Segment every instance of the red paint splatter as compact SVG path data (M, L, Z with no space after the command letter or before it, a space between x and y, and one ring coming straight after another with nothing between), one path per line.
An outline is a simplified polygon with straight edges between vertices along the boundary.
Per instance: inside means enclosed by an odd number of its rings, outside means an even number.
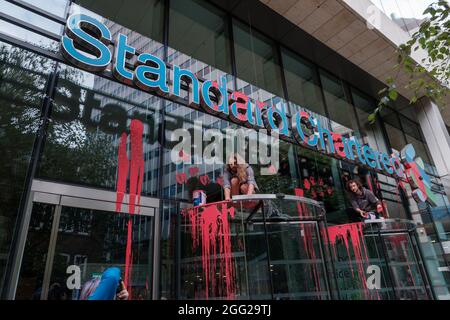
M375 192L372 184L370 175L366 175L366 181L370 191Z
M314 280L314 287L317 293L317 298L321 299L323 297L320 295L321 289L320 273L316 262L316 254L313 241L314 230L311 225L300 223L299 225L301 232L303 235L303 249L306 253L309 259L313 261L310 269L311 275ZM304 219L311 216L308 206L303 203L298 202L297 205L298 214L300 219ZM296 196L303 197L304 195L304 190L300 188L295 188L294 190ZM305 283L307 288L309 282L307 278L305 278Z
M129 167L129 163L127 153L127 134L123 133L119 141L118 158L118 169L116 191L116 212L120 212L124 196L126 192L126 184L128 173Z
M133 215L137 205L139 208L144 172L144 168L143 145L142 141L143 133L143 125L141 121L133 119L130 125L130 161L128 158L126 144L128 136L124 132L119 140L118 159L118 168L116 190L116 211L120 213L126 189L126 182L129 174L129 204L128 211L130 215ZM132 217L129 217L127 227L127 239L125 257L125 262L124 281L130 295L132 295L131 291L130 280L131 275L133 258L132 253L132 232L133 222Z
M306 177L303 182L304 187L306 190L310 190L310 188L311 186L309 181Z
M268 172L271 174L276 174L278 170L277 169L274 165L272 165L268 167Z
M137 120L132 120L130 126L130 139L131 149L130 156L131 160L130 171L130 214L135 214L136 199L139 204L142 187L144 172L143 144L142 142L143 132L143 125L141 121Z
M200 175L200 180L201 184L205 186L210 183L210 179L208 175L202 175L201 177Z
M189 162L190 160L190 155L186 152L183 151L185 150L180 150L179 153L179 157L182 161Z
M197 176L199 172L199 168L197 167L190 167L188 170L191 177Z
M397 273L394 279L396 283L395 282L395 286L400 288L403 287L413 287L414 289L415 299L419 300L423 298L423 294L420 294L420 290L418 286L416 286L416 282L414 277L414 273L417 273L412 271L411 265L417 264L409 259L410 255L408 251L409 242L406 235L391 235L386 237L386 241L390 243L390 248L391 254L395 256L395 260L403 262L399 267L405 271L406 275L406 279L407 283L401 283Z
M357 223L353 223L333 226L327 228L328 234L328 239L326 239L331 247L336 258L337 256L337 252L336 247L338 240L341 240L345 246L352 275L353 278L354 274L353 263L355 261L357 268L356 267L357 275L360 280L364 294L366 299L371 299L373 297L367 287L365 267L369 265L369 260L365 243L364 242L364 237L362 227L364 225L361 221ZM350 250L350 244L349 240L350 240L354 257L353 260ZM376 291L375 296L379 299L381 298Z
M205 298L208 299L210 291L215 295L224 296L228 299L234 299L235 295L235 273L232 252L229 218L234 218L235 211L233 207L228 207L229 201L225 201L187 209L182 213L187 217L191 226L192 248L194 253L201 240L202 264L205 288ZM216 276L217 264L217 258L219 258L219 274Z
M186 173L177 173L176 176L176 180L178 184L183 184L187 182L187 178Z

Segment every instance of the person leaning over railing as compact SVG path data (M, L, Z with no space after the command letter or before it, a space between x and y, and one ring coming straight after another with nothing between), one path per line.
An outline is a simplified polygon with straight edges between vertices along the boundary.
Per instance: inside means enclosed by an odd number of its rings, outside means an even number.
M253 168L245 162L245 160L237 154L232 154L229 159L224 171L223 180L224 181L223 185L225 200L230 200L232 195L250 195L256 193L258 187L255 180Z
M362 221L368 219L376 219L380 218L380 213L384 210L381 201L375 196L373 192L363 187L359 181L353 180L349 180L347 183L347 188L350 192L350 200L352 207L347 209L347 213L351 221Z

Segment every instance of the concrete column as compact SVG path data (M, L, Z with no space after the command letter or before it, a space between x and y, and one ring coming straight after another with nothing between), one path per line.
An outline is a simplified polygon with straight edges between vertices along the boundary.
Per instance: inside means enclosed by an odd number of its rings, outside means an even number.
M417 115L417 119L420 125L438 173L444 186L448 198L450 195L450 137L442 117L439 106L438 106L432 101L429 98L423 97L416 103L414 107Z

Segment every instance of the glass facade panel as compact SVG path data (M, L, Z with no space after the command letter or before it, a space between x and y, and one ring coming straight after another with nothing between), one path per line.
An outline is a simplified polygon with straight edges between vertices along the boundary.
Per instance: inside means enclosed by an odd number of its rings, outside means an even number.
M37 14L33 13L28 10L11 3L4 0L0 0L0 11L6 12L11 16L21 21L26 22L40 28L53 33L57 35L62 35L63 25L48 19L44 18ZM62 17L68 5L68 0L58 0L60 1L51 0L50 2L56 3L56 6L61 13L62 10ZM6 31L3 28L2 31Z
M345 91L343 83L339 79L320 69L320 77L324 93L325 101L331 121L331 127L332 131L341 134L343 137L356 136L360 138L355 112L353 107L349 102L347 94Z
M45 270L53 220L56 206L49 204L36 203L33 207L25 248L25 252L21 269L20 276L15 298L19 300L41 300L42 293L43 277Z
M360 92L353 88L351 88L352 99L354 104L359 124L362 140L363 143L368 145L374 149L384 152L388 153L388 149L386 145L385 140L382 133L380 125L377 123L370 123L368 117L373 111L376 107L375 101L369 97Z
M137 50L143 50L142 41L148 42L148 39L161 43L163 42L163 28L164 6L164 1L158 0L134 0L132 6L124 0L111 6L111 2L107 0L80 0L75 2L80 6L72 5L72 13L76 10L82 10L86 9L102 17L114 22L109 23L122 26L121 32L127 35L131 33L138 33L145 37L135 37L134 41L139 41L141 45L137 45ZM117 25L116 29L121 28Z
M166 108L165 123L165 133L166 143L163 150L163 172L162 188L164 198L173 198L191 201L194 190L204 190L207 202L221 201L223 197L222 188L218 182L223 176L223 171L225 160L218 152L225 154L226 140L225 131L231 124L201 112L190 109L174 103L169 103ZM207 163L204 158L205 154L212 155L211 163Z
M45 1L35 0L25 0L22 2L25 2L37 7L38 7L50 13L64 18L65 16L69 0L49 0Z
M233 20L233 25L234 41L237 76L245 81L276 95L280 97L284 97L282 85L280 64L276 44L258 32L236 20Z
M229 26L227 22L227 16L222 12L218 10L204 0L174 0L170 2L169 46L193 58L223 71L227 73L231 73L231 57ZM180 65L176 60L173 63ZM200 75L206 78L206 75Z
M134 155L130 153L130 157L137 156L144 160L143 168L139 175L143 179L142 192L146 195L156 195L158 186L158 176L148 174L155 168L159 166L159 157L156 152L160 147L158 129L161 122L160 118L161 100L154 96L100 77L66 66L61 66L61 76L55 96L51 120L48 130L48 136L38 173L39 178L57 180L115 190L118 186L119 154L119 145L125 143L133 144L132 139L143 144L142 154ZM131 131L134 125L142 126L141 132L136 132L136 138Z
M401 129L400 123L398 118L398 114L390 108L384 107L386 108L382 109L381 115L388 137L391 148L399 152L400 152L402 148L406 145L406 140L404 134Z
M318 83L315 67L290 51L286 49L282 48L282 60L288 95L290 101L321 115L325 117L325 111L321 94L321 90Z
M3 285L4 273L7 261L18 211L24 190L25 180L30 163L34 143L41 124L41 111L49 74L54 68L53 62L39 55L0 42L0 148L3 154L2 164L0 168L0 223L0 289Z

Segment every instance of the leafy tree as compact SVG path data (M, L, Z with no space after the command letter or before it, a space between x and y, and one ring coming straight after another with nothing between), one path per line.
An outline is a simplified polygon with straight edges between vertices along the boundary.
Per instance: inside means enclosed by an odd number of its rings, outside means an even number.
M405 71L409 76L409 80L404 89L413 90L413 95L410 99L410 104L415 103L421 96L426 96L434 100L439 103L445 103L445 98L449 95L450 81L450 17L449 19L450 7L448 1L444 0L440 0L433 3L424 11L424 15L430 16L422 22L418 30L414 33L409 41L401 45L397 50L397 63L393 68L398 74L394 77L390 77L385 80L388 86L379 92L380 97L380 101L377 108L369 116L369 122L374 123L377 114L383 107L397 100L398 94L398 89L397 82L400 71ZM419 64L411 57L411 53L420 49L424 50L427 56L421 60L421 64Z

